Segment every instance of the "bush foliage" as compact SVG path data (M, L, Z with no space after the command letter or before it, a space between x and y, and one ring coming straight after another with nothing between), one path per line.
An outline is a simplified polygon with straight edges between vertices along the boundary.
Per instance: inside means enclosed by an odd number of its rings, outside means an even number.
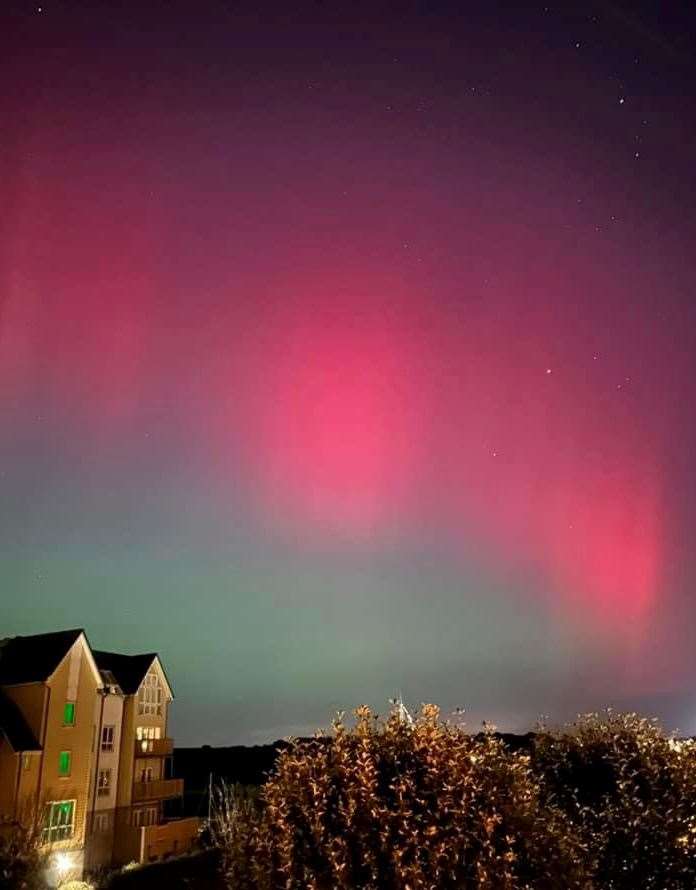
M696 750L693 744L667 738L654 723L632 715L589 715L559 733L541 729L527 751L512 751L491 732L476 736L440 720L436 707L427 705L411 724L396 713L380 721L366 707L358 708L353 729L338 718L332 738L298 742L281 754L257 801L227 793L218 812L218 830L229 886L235 890L275 890L353 888L374 890L425 890L484 887L496 890L551 890L556 888L685 890L696 887Z
M35 832L7 826L0 834L0 890L42 890L45 886L45 857L41 854L38 843L38 836Z
M489 733L478 739L440 720L437 708L425 705L412 726L393 714L385 721L378 721L367 708L357 709L355 729L348 730L341 719L335 723L333 739L299 743L279 756L275 771L262 790L263 807L250 815L237 813L226 841L230 887L269 890L280 888L363 888L371 890L480 887L513 890L589 886L583 872L578 844L563 813L542 803L540 789L531 772L529 757L509 754L501 741Z
M679 741L666 737L656 723L632 714L607 713L586 715L562 732L541 731L537 736L533 750L533 765L547 800L561 807L576 833L582 837L589 852L591 872L597 876L596 886L613 890L688 890L696 887L696 748L691 740Z

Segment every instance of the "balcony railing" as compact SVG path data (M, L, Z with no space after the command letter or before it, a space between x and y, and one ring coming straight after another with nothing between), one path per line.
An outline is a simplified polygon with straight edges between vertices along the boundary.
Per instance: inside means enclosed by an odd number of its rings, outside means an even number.
M143 782L135 782L133 786L133 802L136 803L145 801L158 800L182 796L184 787L184 779L162 779Z
M141 861L146 862L188 852L196 841L200 826L200 820L196 818L184 818L141 828Z
M173 752L173 739L169 738L164 738L160 739L144 739L135 741L135 757L150 756L170 756Z

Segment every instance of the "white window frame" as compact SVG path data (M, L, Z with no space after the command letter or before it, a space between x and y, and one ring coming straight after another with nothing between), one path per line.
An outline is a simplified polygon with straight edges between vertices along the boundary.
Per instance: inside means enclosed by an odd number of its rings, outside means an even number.
M70 839L74 836L76 809L76 799L66 799L62 800L47 801L46 805L49 814L48 825L44 825L42 832L42 844L49 844ZM66 804L71 804L71 823L52 822L53 808Z
M99 770L97 781L97 793L99 797L109 796L112 788L112 768L104 768Z
M114 751L115 737L115 725L106 725L102 727L102 732L100 744L100 750L105 753L112 752Z
M109 830L109 816L108 812L97 812L94 817L94 833L103 833Z
M134 827L146 827L156 825L158 820L158 811L157 807L149 807L145 808L139 809L133 811L133 823Z
M142 752L146 754L154 750L154 741L161 739L161 727L157 726L138 726L136 729L136 737Z
M152 670L147 673L138 690L138 715L146 715L161 716L163 712L162 708L164 698L163 693L163 689L156 672Z

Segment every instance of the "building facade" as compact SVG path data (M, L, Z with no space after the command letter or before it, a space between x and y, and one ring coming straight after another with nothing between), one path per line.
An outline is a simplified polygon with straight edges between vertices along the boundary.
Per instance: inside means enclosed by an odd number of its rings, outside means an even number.
M0 832L19 825L36 831L60 877L132 862L146 862L187 851L194 844L200 826L197 819L171 819L167 803L183 795L183 782L171 776L172 741L167 732L169 707L174 695L157 654L129 656L92 650L83 630L68 631L0 641Z

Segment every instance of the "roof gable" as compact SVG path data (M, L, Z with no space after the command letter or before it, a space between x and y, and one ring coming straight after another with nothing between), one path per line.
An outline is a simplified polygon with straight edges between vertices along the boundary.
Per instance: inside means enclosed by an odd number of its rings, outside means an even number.
M97 665L101 671L109 671L115 678L122 691L127 695L135 695L150 669L154 666L162 681L170 700L174 697L160 660L156 653L150 653L135 655L126 655L98 650L94 652Z
M0 684L9 685L38 682L44 682L50 678L80 636L85 634L82 628L64 631L28 636L19 636L7 639L0 644Z

